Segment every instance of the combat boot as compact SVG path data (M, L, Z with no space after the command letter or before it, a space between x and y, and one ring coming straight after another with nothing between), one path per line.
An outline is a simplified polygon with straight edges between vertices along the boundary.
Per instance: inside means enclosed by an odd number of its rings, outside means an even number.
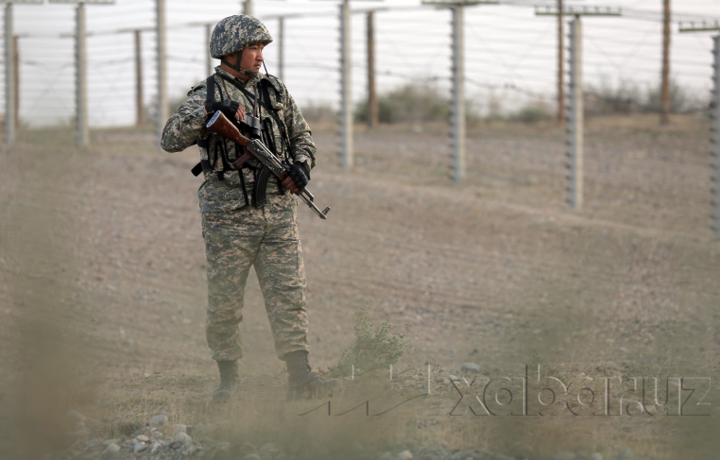
M298 351L287 354L283 357L286 362L289 375L287 400L312 399L332 396L335 389L339 389L342 385L340 381L336 379L326 380L311 372L311 368L308 362L308 351Z
M217 361L221 379L220 384L213 394L213 402L225 402L230 399L234 391L238 388L240 379L239 377L237 360L231 361Z

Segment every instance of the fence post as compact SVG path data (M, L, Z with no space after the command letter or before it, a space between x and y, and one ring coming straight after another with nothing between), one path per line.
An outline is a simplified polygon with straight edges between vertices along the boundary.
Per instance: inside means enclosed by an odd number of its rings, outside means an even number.
M145 114L143 102L143 80L141 46L141 31L137 29L134 33L135 39L135 53L136 75L136 104L137 118L136 123L139 127L145 123Z
M340 6L340 29L341 87L340 125L341 131L341 165L346 170L350 170L353 165L353 130L352 107L351 67L350 18L350 9L349 0L343 0Z
M569 94L570 98L569 109L568 143L567 162L569 184L568 189L568 201L572 209L579 210L583 207L583 143L584 117L582 71L582 25L580 16L576 16L571 23L570 36L570 71Z
M465 176L465 135L466 131L464 85L464 32L463 28L464 22L464 9L462 5L457 4L452 7L452 84L452 112L451 116L452 130L452 178L456 185L461 184Z
M712 174L712 228L717 238L720 237L720 35L713 37L714 48L713 46L713 76L712 109L710 114L711 122L711 138L712 150L711 150L713 173Z
M563 6L563 0L558 0L558 15L557 19L558 39L558 49L557 92L558 90L557 99L558 106L557 111L557 122L558 126L563 126L566 122L564 84L564 57Z
M210 51L210 45L209 47L212 31L212 24L205 24L205 39L206 61L206 75L208 76L214 74L212 63L212 57Z
M278 35L277 39L278 53L278 76L281 81L284 81L284 44L285 26L285 22L284 17L280 16L278 19Z
M369 11L366 18L367 50L367 69L368 89L366 115L368 128L375 128L379 123L379 115L378 104L376 95L375 74L375 38L374 15L374 11Z
M89 144L88 117L87 94L87 63L86 40L86 22L85 7L84 3L78 3L76 9L75 55L76 63L76 113L77 135L77 144L78 148L86 148Z
M4 22L4 45L5 51L4 55L5 67L5 143L10 144L14 142L15 138L15 124L12 122L15 118L15 89L13 49L13 6L10 2L5 5Z
M254 11L253 10L253 4L252 0L244 0L243 2L243 6L242 10L244 15L253 16Z
M670 93L670 57L669 59L670 50L671 30L670 25L671 15L670 0L663 0L663 35L662 58L661 85L661 108L660 121L661 125L668 125L670 122L670 112L671 108Z
M156 0L156 20L157 56L157 83L158 87L157 114L157 125L158 147L160 142L165 123L168 117L168 109L166 85L166 44L165 11L165 0Z
M20 67L19 50L19 38L17 35L13 37L13 56L14 88L14 105L15 117L14 121L16 130L18 129L20 124L19 113L19 106L20 102L19 98L20 88L20 84L19 71Z

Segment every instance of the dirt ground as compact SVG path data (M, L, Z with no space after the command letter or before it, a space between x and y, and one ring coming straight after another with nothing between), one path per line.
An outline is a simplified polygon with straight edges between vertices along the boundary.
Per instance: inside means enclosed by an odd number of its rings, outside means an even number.
M467 180L459 187L449 180L450 152L446 126L388 126L369 132L358 126L354 169L345 172L339 167L338 140L332 128L319 127L314 135L320 152L310 185L320 208L331 206L328 221L322 221L300 203L299 222L308 281L307 295L313 367L327 370L353 342L355 312L369 303L373 316L407 331L413 345L394 370L413 376L419 389L429 368L435 398L392 419L401 427L382 432L386 439L436 439L461 448L474 445L511 455L543 455L566 450L601 451L610 459L627 447L643 458L717 458L720 348L720 244L711 231L709 124L699 117L677 117L671 128L657 128L655 117L589 119L585 150L585 206L577 212L565 205L564 131L551 125L483 124L470 129L467 144ZM196 192L202 181L188 172L198 159L195 147L178 154L159 153L152 128L93 131L89 149L77 151L70 130L21 132L19 142L0 151L0 387L0 423L15 423L10 407L22 408L34 429L53 423L51 413L81 408L95 417L137 419L163 409L175 423L194 424L216 415L202 405L218 382L204 337L206 295L205 260ZM673 392L666 405L632 417L619 399L606 406L623 416L572 416L567 412L541 419L502 414L481 419L449 416L459 397L446 375L462 376L462 363L478 363L482 378L523 377L526 367L548 379L595 378L596 391L618 376L626 384L652 378L689 399L683 413L708 417L680 417ZM240 370L249 393L283 387L284 369L275 352L257 281L250 277L242 326L246 354ZM666 377L711 378L685 381L680 391ZM410 381L393 390L412 395ZM528 404L538 410L537 396L531 395ZM596 411L605 406L597 392Z

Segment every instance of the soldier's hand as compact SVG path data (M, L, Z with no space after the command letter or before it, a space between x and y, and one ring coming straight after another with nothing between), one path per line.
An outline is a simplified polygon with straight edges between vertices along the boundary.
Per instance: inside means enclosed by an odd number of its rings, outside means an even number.
M290 175L287 175L282 181L282 185L287 189L296 194L300 194L302 190L298 188Z
M244 106L240 105L239 104L237 112L235 114L235 119L239 121L243 121L245 117L245 111Z
M292 165L288 174L292 179L294 183L298 189L303 190L307 185L310 179L310 169L306 162L297 162Z
M234 118L239 121L245 120L245 108L237 102L226 99L220 102L206 103L204 107L204 112L207 114L212 114L219 110L228 118Z

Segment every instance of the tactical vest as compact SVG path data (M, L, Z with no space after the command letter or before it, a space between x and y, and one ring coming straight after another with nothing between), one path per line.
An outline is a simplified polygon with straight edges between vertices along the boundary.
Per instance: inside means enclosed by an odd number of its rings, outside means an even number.
M290 156L290 146L285 123L274 108L270 96L269 87L274 91L275 99L279 101L282 90L275 87L269 78L261 78L259 84L261 96L259 102L255 95L238 85L236 81L222 74L215 74L206 79L206 107L210 108L215 101L215 90L216 82L215 77L220 77L232 84L246 96L257 110L260 120L254 117L246 116L246 121L242 122L231 119L244 135L248 129L257 131L261 133L261 139L274 155L289 165L291 161ZM246 203L251 204L257 208L262 208L267 204L266 194L268 181L272 172L260 162L256 167L246 162L241 169L237 170ZM196 178L201 172L215 172L219 180L223 180L226 172L235 171L225 149L225 140L214 133L209 134L215 138L213 143L209 138L197 138L197 145L208 152L208 159L202 159L191 171ZM248 169L252 171L255 179L251 197L249 198L242 169ZM283 146L283 155L281 156L276 144L272 122L277 124ZM285 191L279 180L277 182L279 194L284 195ZM235 143L236 152L243 152L243 147ZM263 108L270 114L270 118L262 116ZM219 93L222 103L223 99L223 92L221 88ZM210 145L214 146L214 152L209 151Z

